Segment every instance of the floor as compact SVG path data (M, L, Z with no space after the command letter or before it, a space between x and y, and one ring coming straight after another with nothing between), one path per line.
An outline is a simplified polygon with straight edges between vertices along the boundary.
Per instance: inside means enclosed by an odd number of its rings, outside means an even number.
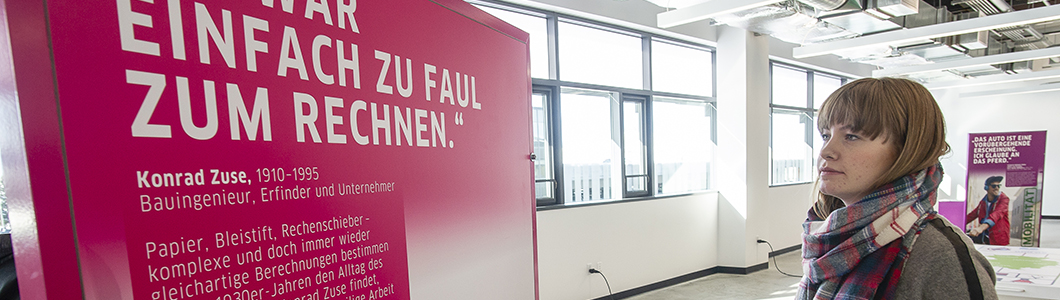
M777 266L782 271L790 274L801 275L801 252L795 251L774 257L777 263L769 262L769 269L756 272L746 275L718 274L712 275L688 282L627 298L631 300L693 300L727 299L732 300L758 300L791 299L795 296L795 292L800 278L786 276L777 271ZM1060 248L1060 220L1042 220L1042 229L1041 246L1047 248Z

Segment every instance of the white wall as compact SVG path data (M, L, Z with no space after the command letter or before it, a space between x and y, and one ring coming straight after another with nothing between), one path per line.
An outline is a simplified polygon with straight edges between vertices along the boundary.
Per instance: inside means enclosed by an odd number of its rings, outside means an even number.
M770 242L776 251L789 247L801 245L802 224L812 203L811 194L813 190L813 183L800 184L772 187L768 191L768 198L765 204L767 208L766 214L770 217L766 229L762 234L761 238ZM761 244L759 248L765 247L768 252L768 247Z
M1044 178L1042 215L1060 216L1060 148L1060 123L1057 112L1060 112L1060 92L1054 92L1000 96L978 97L961 97L961 92L967 92L967 88L933 91L947 122L947 139L953 153L943 159L945 173L949 178L949 185L941 187L940 199L958 199L964 194L957 191L966 190L965 183L967 169L969 133L975 133L1047 130L1047 134Z
M557 300L585 300L607 295L607 288L600 276L587 273L587 263L601 263L600 269L608 278L613 293L627 290L717 266L717 239L718 229L717 192L708 192L688 196L539 211L537 215L538 271L540 299Z

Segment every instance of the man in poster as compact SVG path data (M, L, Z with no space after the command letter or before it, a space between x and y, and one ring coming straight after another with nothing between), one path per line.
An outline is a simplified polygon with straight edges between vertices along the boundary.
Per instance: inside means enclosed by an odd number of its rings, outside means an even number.
M968 223L978 220L977 225L970 228L968 233L972 238L975 243L995 245L1008 245L1010 226L1008 205L1009 207L1009 199L1005 194L1000 191L1002 176L992 176L986 179L984 187L987 193L978 204L975 209L968 213L966 219Z

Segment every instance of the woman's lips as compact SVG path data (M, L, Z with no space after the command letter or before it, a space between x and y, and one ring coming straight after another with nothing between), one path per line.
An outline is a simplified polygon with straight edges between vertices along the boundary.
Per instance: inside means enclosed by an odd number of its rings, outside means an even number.
M827 175L832 175L843 174L843 172L830 168L824 167L826 168L823 168L819 169L819 171L822 176Z

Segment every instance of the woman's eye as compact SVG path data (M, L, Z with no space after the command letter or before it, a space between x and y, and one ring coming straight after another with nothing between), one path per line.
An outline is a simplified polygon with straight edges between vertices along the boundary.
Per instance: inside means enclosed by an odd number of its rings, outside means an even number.
M846 137L847 140L851 140L851 141L860 139L860 137L856 135L852 134L847 134Z
M823 141L828 141L830 137L830 135L828 134L822 134L821 137Z

